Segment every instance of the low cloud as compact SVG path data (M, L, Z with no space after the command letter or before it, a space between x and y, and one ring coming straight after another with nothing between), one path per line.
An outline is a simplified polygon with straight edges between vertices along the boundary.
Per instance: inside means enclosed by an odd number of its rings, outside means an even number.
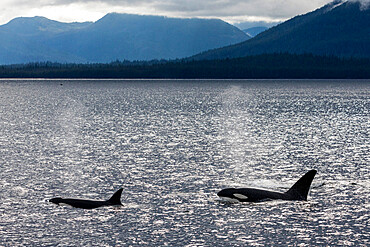
M239 22L252 19L270 21L281 21L292 17L296 15L306 13L332 1L330 0L225 0L35 0L31 1L25 0L2 0L0 11L4 13L0 22L5 22L5 18L11 19L17 16L43 15L51 19L56 19L64 21L80 21L83 19L94 21L98 17L110 12L122 12L138 14L162 15L176 17L220 18L232 22ZM88 19L90 11L92 18ZM362 0L368 3L370 0Z

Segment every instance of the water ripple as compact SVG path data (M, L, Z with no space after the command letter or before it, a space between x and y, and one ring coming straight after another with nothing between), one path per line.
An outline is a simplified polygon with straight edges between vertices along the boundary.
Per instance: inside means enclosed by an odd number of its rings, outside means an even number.
M0 81L0 182L0 242L5 246L253 246L369 246L370 205L369 200L370 176L368 165L370 160L369 125L370 93L369 82L333 81L322 82L266 81L64 81L45 81ZM315 179L307 202L274 201L259 203L242 203L232 204L219 201L216 194L222 188L234 186L260 187L285 192L302 174L315 167L319 172ZM51 205L46 199L56 196L108 199L117 187L124 187L122 197L123 207L86 210Z

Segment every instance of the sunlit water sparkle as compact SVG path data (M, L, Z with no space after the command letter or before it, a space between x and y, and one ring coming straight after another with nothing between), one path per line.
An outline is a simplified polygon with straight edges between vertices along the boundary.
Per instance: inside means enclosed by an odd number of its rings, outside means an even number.
M1 80L0 86L0 246L256 246L370 246L370 177L369 173L370 153L370 81L151 81ZM258 203L227 204L220 201L215 194L224 187L256 187L285 192L302 174L313 168L318 170L308 202L273 201ZM125 188L122 197L123 207L87 210L56 206L46 200L56 196L98 199L107 199L120 187Z

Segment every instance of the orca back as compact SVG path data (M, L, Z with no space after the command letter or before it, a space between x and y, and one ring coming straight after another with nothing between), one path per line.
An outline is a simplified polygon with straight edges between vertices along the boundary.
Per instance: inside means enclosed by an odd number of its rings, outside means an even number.
M308 193L312 182L317 172L316 170L310 170L295 183L285 194L291 199L289 200L307 200Z

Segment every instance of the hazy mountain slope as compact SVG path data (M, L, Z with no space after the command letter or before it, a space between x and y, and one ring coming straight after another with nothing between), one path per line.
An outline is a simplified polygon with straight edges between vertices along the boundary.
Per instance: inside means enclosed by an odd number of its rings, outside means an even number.
M46 19L42 17L26 18L17 18L0 27L0 64L19 63L38 61L77 62L110 62L116 60L133 60L170 59L187 57L203 51L241 42L247 40L248 36L237 28L225 22L215 19L208 20L202 19L180 19L155 16L145 16L111 13L94 23L63 23Z
M242 57L250 55L268 53L279 53L284 52L300 54L307 53L311 53L321 55L327 55L363 57L370 57L370 9L363 9L358 2L346 2L336 1L317 10L304 15L295 17L277 26L272 28L245 42L231 46L206 52L198 55L193 58L198 59L215 59L237 57Z

